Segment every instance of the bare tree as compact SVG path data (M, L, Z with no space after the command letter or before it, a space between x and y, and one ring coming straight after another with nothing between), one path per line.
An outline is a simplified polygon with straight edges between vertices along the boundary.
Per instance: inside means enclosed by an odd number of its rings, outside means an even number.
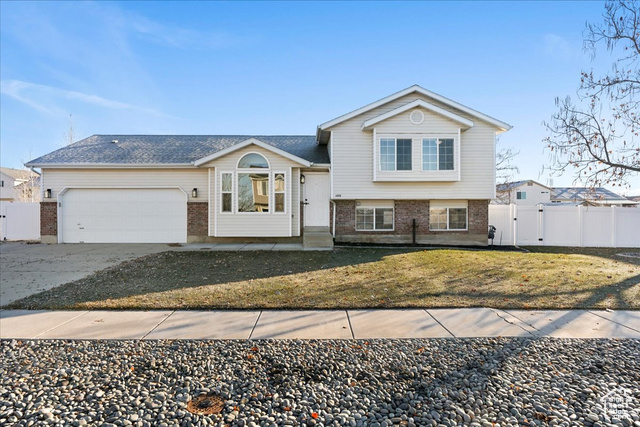
M499 139L496 144L496 183L500 184L508 182L513 179L514 174L519 173L519 169L514 162L515 158L519 153L519 151L515 151L511 148L504 147L499 149L497 148L500 143Z
M628 179L640 172L640 140L637 135L640 130L640 101L637 97L640 93L640 15L639 4L634 0L628 1L619 0L607 2L603 16L605 22L598 24L586 24L584 46L594 59L598 47L604 43L606 50L617 56L609 73L601 78L592 71L581 73L580 85L577 94L578 102L573 102L570 97L555 100L558 110L552 117L550 123L545 123L550 135L544 140L550 153L551 163L549 169L557 174L573 169L577 181L594 187L604 185L628 185Z
M34 172L29 170L28 173L24 179L24 180L14 187L18 202L36 203L41 201L40 180L40 176Z
M68 127L67 131L64 134L64 140L67 146L73 143L74 143L75 136L75 132L72 114L69 114Z

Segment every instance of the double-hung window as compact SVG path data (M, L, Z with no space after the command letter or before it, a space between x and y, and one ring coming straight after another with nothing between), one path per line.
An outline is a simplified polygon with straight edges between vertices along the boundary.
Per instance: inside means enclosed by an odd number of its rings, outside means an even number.
M356 230L361 231L372 231L393 230L394 220L394 209L385 207L356 207Z
M412 139L390 138L380 138L380 170L385 171L408 171L412 170Z
M429 230L434 231L467 230L467 207L443 207L435 206L430 208L429 215Z
M451 138L422 138L422 170L425 171L448 170L454 170L454 140Z
M285 173L276 173L274 179L274 196L275 212L280 213L285 212Z
M225 212L228 213L232 212L233 188L233 173L221 173L221 212Z

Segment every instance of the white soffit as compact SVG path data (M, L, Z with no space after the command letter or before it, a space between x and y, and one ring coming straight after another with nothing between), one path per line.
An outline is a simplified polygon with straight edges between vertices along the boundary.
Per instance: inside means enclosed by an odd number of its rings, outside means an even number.
M432 104L428 103L423 100L416 100L409 103L383 114L365 121L362 125L362 130L368 129L378 123L402 113L415 108L420 107L444 117L452 120L462 125L467 129L474 126L474 122L470 120Z

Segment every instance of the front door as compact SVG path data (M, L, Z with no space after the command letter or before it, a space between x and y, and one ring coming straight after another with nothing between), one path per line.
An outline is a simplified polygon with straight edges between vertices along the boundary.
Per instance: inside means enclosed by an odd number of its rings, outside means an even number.
M329 204L330 196L329 173L308 173L303 174L305 175L304 194L304 227L329 227Z

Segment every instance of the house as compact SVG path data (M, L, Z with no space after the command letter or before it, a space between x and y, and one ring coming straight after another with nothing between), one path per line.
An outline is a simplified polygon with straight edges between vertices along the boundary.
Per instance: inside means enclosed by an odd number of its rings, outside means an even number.
M527 206L533 206L542 203L549 203L551 200L551 188L532 180L523 180L509 183L498 184L496 187L496 203L501 204L513 204Z
M299 241L318 234L339 243L407 243L487 245L488 203L495 195L495 135L510 129L508 124L415 85L319 125L314 136L95 135L28 162L27 166L41 168L45 198L41 204L41 233L43 242L162 242Z
M632 201L611 191L601 187L592 188L588 187L549 187L532 180L524 180L508 183L498 184L496 187L496 197L493 203L500 204L513 204L521 206L533 206L541 204L548 205L571 205L576 206L580 205L597 206L617 206L626 207L635 206L637 202Z
M553 187L551 199L553 203L570 202L579 203L584 205L599 206L609 206L632 207L639 203L630 200L607 189L600 187L591 188L589 187Z
M25 170L0 167L0 202L36 202L40 201L39 175L31 170Z

